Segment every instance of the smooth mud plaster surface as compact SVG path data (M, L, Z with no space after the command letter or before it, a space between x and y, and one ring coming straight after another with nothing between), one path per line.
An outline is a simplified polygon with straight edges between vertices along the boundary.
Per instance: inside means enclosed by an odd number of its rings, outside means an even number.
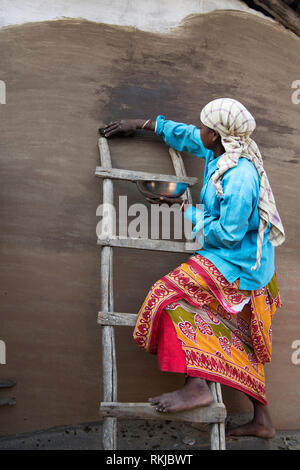
M219 12L191 18L168 35L152 34L129 28L109 26L81 20L64 20L4 28L0 32L1 56L1 78L7 86L6 104L0 106L1 210L1 339L7 343L7 365L1 365L0 377L17 379L16 388L0 391L1 396L16 396L16 406L1 408L0 433L10 434L68 424L98 421L98 406L101 399L101 329L95 324L100 305L100 248L96 246L96 210L102 196L102 182L93 175L99 161L97 143L99 126L118 118L151 118L163 113L170 119L198 125L200 108L212 99L221 96L234 97L243 102L256 117L258 126L254 136L261 149L268 174L287 233L287 243L277 250L277 269L284 307L275 314L273 332L273 361L266 368L269 402L275 425L280 428L298 428L300 420L300 367L291 362L291 343L300 337L298 326L299 270L299 106L291 102L291 83L299 77L300 40L273 23L248 14L233 12ZM152 283L185 260L186 255L119 249L114 249L115 311L136 313ZM116 328L120 401L145 401L150 396L174 389L182 384L181 377L159 373L155 358L140 350L132 340L131 328ZM166 145L152 133L140 132L130 138L114 138L109 142L114 167L168 173L173 172ZM248 399L240 393L224 387L224 398L230 412L249 411ZM199 184L192 189L196 202L201 188L203 162L185 153L184 158L189 176L199 176ZM128 194L128 204L144 201L134 183L115 182L115 197Z

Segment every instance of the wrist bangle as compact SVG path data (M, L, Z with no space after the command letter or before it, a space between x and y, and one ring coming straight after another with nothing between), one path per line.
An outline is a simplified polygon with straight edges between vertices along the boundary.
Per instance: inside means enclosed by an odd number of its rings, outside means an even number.
M141 129L148 129L148 128L150 125L152 121L153 120L149 119L148 120L147 119L143 125L142 125Z

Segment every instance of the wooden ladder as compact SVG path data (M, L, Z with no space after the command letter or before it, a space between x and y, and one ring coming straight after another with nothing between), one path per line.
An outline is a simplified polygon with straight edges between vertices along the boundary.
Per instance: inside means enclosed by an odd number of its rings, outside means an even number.
M225 450L225 427L226 409L223 402L220 383L208 382L214 401L211 405L181 412L166 414L157 412L154 407L147 403L122 403L117 401L117 377L116 354L114 331L114 326L135 326L137 314L119 313L114 312L113 277L113 247L122 247L187 253L186 242L181 241L156 240L137 238L130 238L118 237L113 231L113 218L107 213L108 225L112 231L104 236L98 236L97 244L101 245L101 310L98 315L97 323L102 326L103 397L103 401L100 405L100 415L103 419L103 450L117 450L117 418L132 418L179 421L193 423L209 423L211 432L211 450ZM114 197L113 190L113 179L123 179L131 181L146 180L185 182L193 185L199 180L187 177L185 169L180 153L170 147L169 151L176 175L166 175L118 169L112 168L110 153L106 137L100 137L98 143L101 166L96 168L95 175L103 179L103 204L113 204ZM187 188L186 195L188 202L192 204L191 189Z

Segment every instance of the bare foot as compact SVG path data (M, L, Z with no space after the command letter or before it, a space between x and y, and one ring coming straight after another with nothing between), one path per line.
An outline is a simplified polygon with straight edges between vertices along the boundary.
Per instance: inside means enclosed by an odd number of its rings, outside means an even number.
M253 421L241 426L231 429L229 429L226 433L227 436L252 436L264 438L269 439L274 437L276 432L275 428L271 425L262 424L258 423L253 420Z
M248 397L252 402L254 406L254 418L248 423L244 425L233 428L226 431L227 436L254 436L269 439L275 437L276 431L272 423L268 410L267 406L263 405L255 399Z
M169 412L169 413L182 411L202 406L206 406L212 403L213 399L212 395L205 380L195 377L188 377L187 381L182 389L169 393L164 394L154 398L149 399L150 404L156 407L156 410L160 412Z

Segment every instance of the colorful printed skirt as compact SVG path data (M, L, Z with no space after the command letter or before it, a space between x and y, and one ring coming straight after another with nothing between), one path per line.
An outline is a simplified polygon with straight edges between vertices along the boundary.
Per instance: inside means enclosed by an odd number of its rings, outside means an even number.
M139 312L134 332L134 339L139 346L149 352L158 355L158 363L161 370L184 373L190 376L199 377L235 388L253 397L262 403L266 404L264 364L271 361L272 345L272 317L277 308L281 306L280 296L275 274L267 286L256 291L239 290L239 280L230 284L210 261L197 253L187 261L155 283L150 290Z

